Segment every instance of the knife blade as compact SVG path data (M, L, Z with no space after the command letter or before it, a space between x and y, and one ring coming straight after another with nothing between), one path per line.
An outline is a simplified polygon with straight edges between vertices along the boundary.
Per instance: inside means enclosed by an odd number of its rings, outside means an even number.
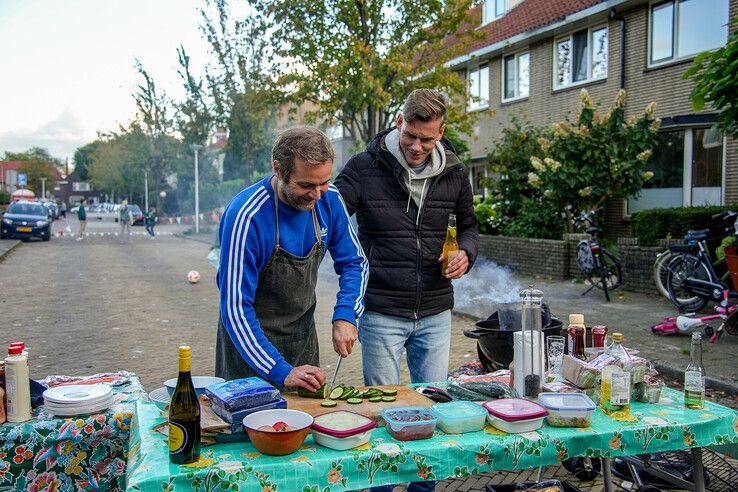
M331 388L332 389L335 385L335 383L337 376L343 357L339 354L338 360L336 365L332 379L329 388Z

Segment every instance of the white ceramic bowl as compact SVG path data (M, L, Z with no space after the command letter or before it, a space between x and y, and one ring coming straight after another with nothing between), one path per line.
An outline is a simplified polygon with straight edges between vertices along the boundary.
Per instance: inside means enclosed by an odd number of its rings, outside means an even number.
M207 376L192 376L192 381L198 396L205 393L205 388L213 384L225 382L223 378ZM173 395L177 382L177 378L173 378L166 381L164 384L170 396Z

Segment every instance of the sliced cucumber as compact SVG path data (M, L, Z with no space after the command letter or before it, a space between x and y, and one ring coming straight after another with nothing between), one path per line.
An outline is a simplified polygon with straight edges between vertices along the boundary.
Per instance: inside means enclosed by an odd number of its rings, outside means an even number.
M312 398L319 398L324 399L328 398L329 391L329 387L326 385L322 385L317 391L313 392L301 387L298 388L298 396Z
M382 397L380 396L373 396L375 397L371 397L367 400L370 402L380 402L382 401Z
M396 396L397 394L397 390L395 389L383 389L382 392L384 396Z
M381 401L386 402L392 402L396 401L396 397L394 396L383 396L382 398L381 396Z
M344 387L342 391L342 393L340 399L344 400L348 398L353 392L353 388L351 387Z
M347 401L347 403L352 404L359 404L363 403L363 400L359 398L348 398Z
M343 393L343 388L341 387L336 387L331 391L329 396L331 400L339 400Z
M321 401L321 406L324 407L328 408L332 408L337 406L337 402L332 400L326 400L322 402Z

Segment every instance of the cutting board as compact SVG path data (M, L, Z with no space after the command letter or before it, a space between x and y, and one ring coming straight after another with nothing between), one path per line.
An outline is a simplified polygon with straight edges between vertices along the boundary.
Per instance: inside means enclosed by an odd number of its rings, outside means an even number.
M302 397L298 396L296 392L283 392L281 396L287 400L288 408L303 411L313 416L336 410L344 410L351 411L376 420L380 426L384 425L383 420L379 418L381 412L384 408L388 408L404 406L418 406L429 407L435 403L435 402L419 393L413 389L403 385L397 386L372 386L381 389L395 389L397 392L396 401L392 402L370 402L365 398L361 404L350 404L343 400L336 400L338 406L331 408L327 408L320 405L323 400L319 399Z

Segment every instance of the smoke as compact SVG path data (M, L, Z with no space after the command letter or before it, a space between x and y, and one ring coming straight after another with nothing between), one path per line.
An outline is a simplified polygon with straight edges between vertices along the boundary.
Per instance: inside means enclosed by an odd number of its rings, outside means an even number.
M471 315L478 318L486 318L497 309L497 304L511 302L516 302L520 301L519 292L522 287L509 268L503 267L485 258L479 257L469 274L454 282L454 295L455 301L454 310Z

